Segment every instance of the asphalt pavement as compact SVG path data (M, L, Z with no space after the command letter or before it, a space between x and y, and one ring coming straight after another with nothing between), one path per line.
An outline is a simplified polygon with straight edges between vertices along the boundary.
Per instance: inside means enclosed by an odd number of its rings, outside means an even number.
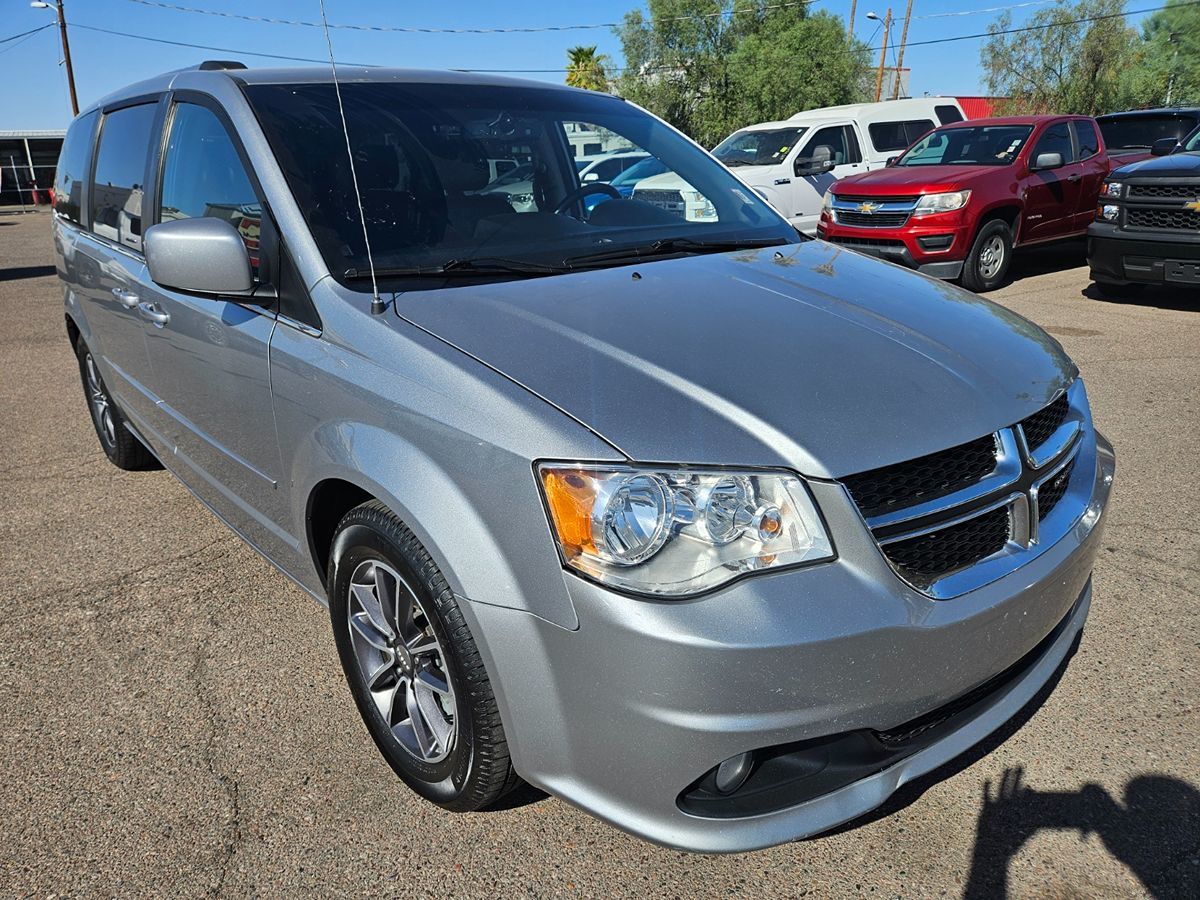
M881 813L824 837L747 855L722 857L687 855L637 841L556 799L526 793L499 811L455 816L415 798L379 758L351 703L337 662L325 611L238 540L165 472L124 473L107 463L92 430L63 323L62 292L53 270L49 215L0 216L0 597L6 601L0 620L0 896L195 895L705 897L712 896L1029 897L1200 897L1200 295L1155 288L1133 303L1092 297L1080 242L1020 255L1014 281L992 297L1047 328L1079 362L1099 426L1118 448L1117 486L1095 578L1092 614L1078 652L1055 687L985 746L904 790Z

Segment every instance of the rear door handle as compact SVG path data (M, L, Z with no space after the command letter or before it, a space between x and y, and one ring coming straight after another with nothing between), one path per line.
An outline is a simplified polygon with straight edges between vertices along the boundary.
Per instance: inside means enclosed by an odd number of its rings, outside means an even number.
M134 293L123 288L115 287L110 291L116 299L125 307L131 309L139 308L139 297Z
M138 304L138 309L144 317L159 327L165 326L169 321L170 317L168 313L158 308L155 304L144 302Z

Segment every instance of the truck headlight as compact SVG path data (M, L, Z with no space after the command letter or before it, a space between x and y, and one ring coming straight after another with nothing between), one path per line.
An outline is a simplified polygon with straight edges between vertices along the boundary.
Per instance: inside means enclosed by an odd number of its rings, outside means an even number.
M823 195L822 204L822 212L831 212L833 208L834 195L832 194L831 190L827 190Z
M686 190L680 192L685 204L685 218L690 221L699 220L717 220L717 211L713 203L700 192L692 190Z
M567 566L609 587L663 597L680 597L710 590L747 573L832 559L833 546L806 486L796 475L784 472L744 472L683 468L665 469L596 464L547 463L538 466L538 478L562 559Z
M940 193L926 194L921 196L911 215L918 216L946 212L960 209L966 205L970 198L971 192L968 190Z
M1123 182L1111 181L1103 184L1100 193L1101 197L1119 199L1123 194L1124 186Z

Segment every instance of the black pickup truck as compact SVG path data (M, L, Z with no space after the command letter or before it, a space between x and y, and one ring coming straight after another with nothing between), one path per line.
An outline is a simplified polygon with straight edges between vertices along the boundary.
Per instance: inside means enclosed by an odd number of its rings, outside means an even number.
M1182 139L1164 138L1152 144L1152 157L1113 169L1101 188L1095 220L1088 228L1087 256L1092 278L1100 292L1116 297L1133 295L1147 284L1174 284L1200 288L1200 127Z

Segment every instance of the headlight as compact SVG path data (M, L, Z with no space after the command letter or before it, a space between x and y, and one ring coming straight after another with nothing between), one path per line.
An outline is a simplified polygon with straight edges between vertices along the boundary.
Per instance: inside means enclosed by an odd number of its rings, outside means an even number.
M830 190L828 190L823 194L822 207L822 211L828 212L832 211L834 196Z
M1116 221L1119 215L1119 206L1112 204L1105 204L1097 208L1098 218L1104 221Z
M745 573L832 559L833 547L805 484L793 474L690 469L648 469L619 466L556 463L539 465L538 475L554 533L565 565L610 587L665 597L678 597L711 590Z
M710 200L698 191L687 190L680 192L686 206L685 218L689 220L706 219L717 219L717 210Z
M970 190L941 193L927 194L921 196L912 214L916 216L946 212L956 210L965 206L969 200L971 193Z
M1108 198L1120 198L1123 193L1124 186L1122 182L1117 182L1113 181L1104 183L1100 192L1100 196Z

